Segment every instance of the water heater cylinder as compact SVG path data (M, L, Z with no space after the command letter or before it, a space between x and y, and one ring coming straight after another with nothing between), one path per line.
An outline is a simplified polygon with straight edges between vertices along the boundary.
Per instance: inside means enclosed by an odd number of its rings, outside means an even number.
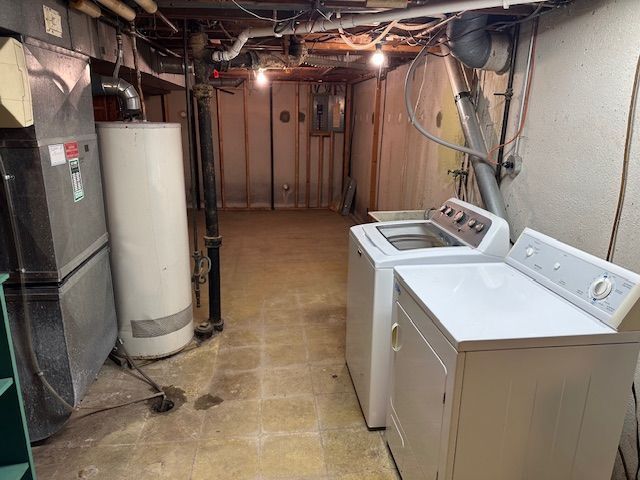
M120 337L130 355L137 358L156 358L175 353L188 344L193 335L190 261L180 124L129 122L96 123L102 167L105 203L112 250L111 259L115 297Z

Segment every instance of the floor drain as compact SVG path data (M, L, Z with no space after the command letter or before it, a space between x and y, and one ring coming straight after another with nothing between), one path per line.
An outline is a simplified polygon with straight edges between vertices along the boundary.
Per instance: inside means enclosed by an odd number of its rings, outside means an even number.
M174 406L174 402L166 397L162 397L164 398L161 398L155 402L152 408L154 412L159 413L164 413L170 411Z

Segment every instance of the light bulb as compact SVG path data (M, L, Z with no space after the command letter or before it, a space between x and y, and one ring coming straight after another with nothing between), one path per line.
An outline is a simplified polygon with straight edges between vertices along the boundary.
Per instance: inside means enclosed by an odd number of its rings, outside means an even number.
M256 77L256 83L260 86L264 86L268 83L268 79L264 71L264 69L259 69L257 74Z
M372 55L370 59L371 64L377 67L381 67L385 62L385 55L379 47L377 46L376 50Z

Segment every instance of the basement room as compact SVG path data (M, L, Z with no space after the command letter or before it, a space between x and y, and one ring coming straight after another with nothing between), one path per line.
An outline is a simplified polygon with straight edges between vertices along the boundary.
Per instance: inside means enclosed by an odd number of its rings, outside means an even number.
M640 257L636 241L640 225L640 0L0 0L0 432L0 480L640 480Z

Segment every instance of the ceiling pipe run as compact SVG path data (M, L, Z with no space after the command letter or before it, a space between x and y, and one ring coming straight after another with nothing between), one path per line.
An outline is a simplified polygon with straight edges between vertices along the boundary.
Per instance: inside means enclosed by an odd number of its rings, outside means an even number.
M424 17L436 17L443 14L454 13L466 10L474 10L488 8L502 7L507 8L512 5L539 3L538 0L436 0L424 6L406 9L399 9L369 14L357 14L345 15L338 19L332 20L321 19L288 26L276 33L273 26L260 28L248 28L240 33L233 45L224 50L213 52L211 57L214 62L220 62L229 61L239 55L243 47L249 39L253 38L292 35L301 35L342 29L346 29L380 23Z
M95 0L106 8L110 10L117 15L130 22L134 20L136 16L136 12L130 7L119 0Z

